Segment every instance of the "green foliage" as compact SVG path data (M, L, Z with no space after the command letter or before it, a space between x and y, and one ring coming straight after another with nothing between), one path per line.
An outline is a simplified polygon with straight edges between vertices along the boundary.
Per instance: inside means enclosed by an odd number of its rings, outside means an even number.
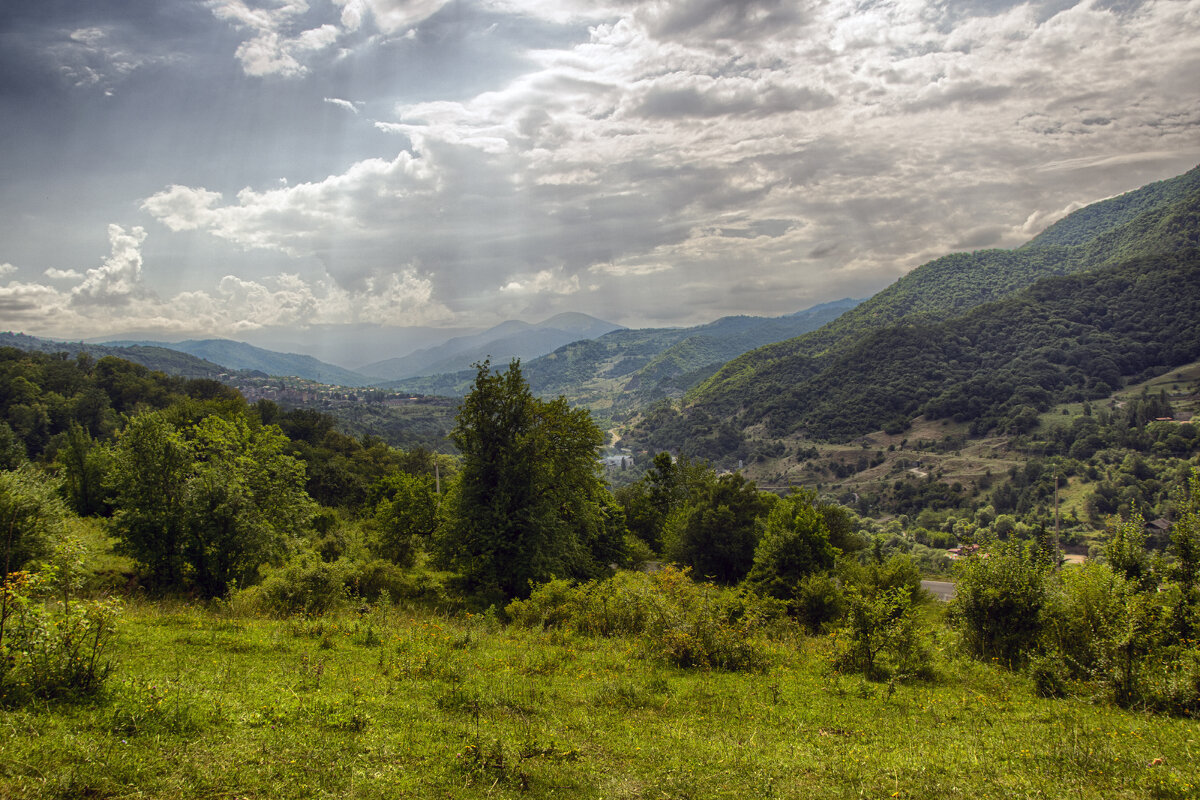
M280 562L289 547L289 540L306 528L315 508L303 490L304 466L284 452L287 442L277 427L257 425L241 414L228 418L212 414L181 430L161 412L149 412L133 418L118 440L109 477L115 510L112 526L130 555L151 571L159 587L179 587L189 582L210 598L224 593L232 581L245 585L255 582L260 564Z
M260 584L241 590L235 598L235 603L263 613L279 616L298 614L322 614L339 606L346 598L346 574L342 562L331 564L308 555L300 555L278 568L269 569Z
M1141 513L1131 508L1129 519L1125 520L1117 518L1110 521L1109 537L1104 546L1104 555L1107 562L1116 574L1139 586L1148 586L1153 579L1150 570L1150 559L1145 547L1146 536L1145 523Z
M439 498L436 493L434 479L430 476L398 472L376 485L373 492L381 495L375 506L373 517L377 532L373 547L377 554L401 566L411 566L421 542L430 540L437 531Z
M567 628L592 636L635 636L646 655L682 667L707 667L735 671L756 671L765 668L768 659L762 643L753 638L764 626L783 615L783 604L750 593L738 592L692 581L687 571L668 567L651 575L624 571L609 579L576 585L564 580L551 581L535 588L528 599L512 601L505 610L517 626L545 628Z
M655 552L661 552L663 545L663 534L669 518L687 502L715 480L715 474L706 464L682 456L677 459L666 452L660 452L653 459L651 465L639 480L618 489L615 494L623 509L627 529Z
M840 671L860 673L870 678L899 677L929 677L932 666L932 656L915 614L911 595L905 588L894 588L873 592L865 592L852 584L845 593L846 610L845 621L835 635L837 646L833 658L834 667Z
M951 602L951 622L961 635L966 650L977 658L996 661L1011 666L1021 662L1038 643L1044 621L1043 611L1047 603L1046 575L1050 566L1021 541L991 541L982 551L959 560L956 566L956 596Z
M0 577L21 568L29 561L48 553L52 543L61 530L67 512L58 492L58 483L34 465L25 464L14 470L0 471L0 545L3 549L0 553Z
M473 391L464 399L452 437L463 458L457 488L446 501L450 520L440 542L445 561L461 572L472 591L509 598L527 594L532 583L543 582L555 575L586 576L597 574L609 560L620 562L624 531L607 524L608 493L599 475L598 450L604 439L585 409L570 409L562 398L547 403L532 396L518 364L515 360L506 372L493 374L486 362L479 366Z
M698 574L722 584L734 584L746 577L752 567L759 538L758 518L767 512L773 497L758 492L754 484L735 472L721 476L702 491L697 498L680 510L677 530L666 544L666 555L673 560L692 569Z
M817 573L804 576L793 589L793 595L789 603L789 609L799 622L812 634L816 635L826 630L845 615L846 608L845 596L841 584L829 573Z
M762 525L762 533L754 554L753 564L746 581L760 592L782 600L793 600L802 581L809 576L832 569L839 551L830 543L830 534L823 518L815 506L815 494L801 492L790 495L772 506Z
M4 618L0 625L0 703L7 705L25 705L34 700L76 700L93 696L101 691L112 669L111 655L121 605L116 599L82 600L76 598L83 581L86 552L81 542L70 536L57 541L45 563L35 573L15 572L8 575L3 583Z

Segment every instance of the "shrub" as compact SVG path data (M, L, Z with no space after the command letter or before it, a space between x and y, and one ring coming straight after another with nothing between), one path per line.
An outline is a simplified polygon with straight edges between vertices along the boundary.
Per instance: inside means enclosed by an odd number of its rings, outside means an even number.
M910 592L901 587L888 589L873 595L865 593L854 585L846 590L847 610L845 623L835 635L837 644L834 655L834 667L841 671L860 673L870 678L919 676L928 677L932 667L932 657L925 640L919 631Z
M1066 692L1066 678L1068 669L1062 658L1055 654L1040 655L1032 659L1029 665L1029 675L1033 682L1036 693L1042 697L1051 698L1064 696Z
M527 627L569 628L591 636L635 636L646 655L682 667L707 667L736 671L764 669L768 656L756 635L765 625L784 616L784 603L750 593L693 582L687 571L669 567L651 575L625 571L609 579L576 585L558 579L536 587L528 599L511 602L506 611L515 624Z
M120 603L113 599L81 601L75 597L83 581L85 549L79 540L67 536L56 545L48 562L35 573L13 572L4 580L5 618L0 628L0 697L5 703L22 704L34 699L79 699L95 695L101 691L112 669L109 654L116 634Z
M238 599L258 611L275 615L302 614L322 614L340 605L345 600L345 566L342 561L331 565L310 554L294 558L282 567L269 572L262 583L241 592Z
M845 608L845 602L842 589L839 583L827 572L804 577L795 588L795 596L791 604L791 609L798 620L813 634L818 634L843 615Z
M1046 575L1048 564L1026 548L1023 542L1011 540L1002 542L992 542L986 550L958 561L956 595L950 606L950 622L962 634L964 645L970 654L981 659L996 659L1009 666L1019 663L1038 643L1043 623L1043 610L1047 600Z

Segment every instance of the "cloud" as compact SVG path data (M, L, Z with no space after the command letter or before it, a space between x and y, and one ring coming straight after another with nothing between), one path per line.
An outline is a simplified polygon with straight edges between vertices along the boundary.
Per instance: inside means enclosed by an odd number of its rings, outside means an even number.
M450 314L581 304L628 322L676 316L795 310L805 300L869 294L920 263L959 247L1016 246L1074 207L1160 177L1198 157L1200 2L1159 0L1113 9L1097 2L931 4L906 0L885 3L683 0L676 2L488 0L481 5L505 24L587 26L587 35L568 43L551 37L524 52L528 71L480 93L397 102L375 128L394 135L394 155L359 159L334 175L281 187L248 186L234 196L195 186L170 185L141 206L171 231L203 231L243 248L317 260L346 292L385 285L396 261L416 270ZM437 15L445 3L335 0L340 41L373 25L385 37L402 35ZM306 52L297 44L302 14L294 3L257 11L228 0L228 19L258 36L274 33L261 63L290 55L302 69ZM357 106L326 94L326 102L354 111Z
M386 34L404 32L432 16L447 4L450 0L331 0L335 5L342 8L341 17L342 24L349 30L357 30L369 15L379 30Z
M285 77L296 77L306 73L308 68L301 60L309 54L326 49L336 43L342 32L336 25L324 24L313 28L296 30L296 20L310 10L306 0L280 0L273 8L252 7L242 0L207 0L206 5L217 19L228 22L238 29L250 31L251 37L239 45L235 54L246 74L259 77L274 75Z
M64 270L53 268L44 269L44 275L52 280L73 280L77 281L83 278L84 274L76 270ZM0 271L0 275L4 274Z
M346 110L356 115L359 114L358 107L353 103L343 99L327 97L323 98L324 102Z
M554 270L543 270L533 274L514 276L500 287L501 292L512 295L569 295L577 293L580 289L580 281L578 275L567 276L560 267Z
M66 31L47 47L48 54L56 65L60 75L76 88L97 88L107 95L114 94L117 86L136 70L151 62L162 62L166 57L137 51L136 47L126 42L122 31L108 26L91 26Z
M147 235L142 227L134 227L128 231L116 224L108 225L108 234L112 253L100 267L87 270L81 283L71 291L72 302L77 304L122 305L145 290L141 283L142 260L141 245Z
M182 291L163 299L146 285L142 249L147 234L140 227L126 228L113 224L108 229L111 252L101 265L82 274L73 270L46 270L52 280L76 280L78 284L65 290L38 283L12 281L0 287L0 308L11 322L26 330L51 335L90 336L122 330L156 330L169 333L221 335L274 326L301 328L317 325L367 324L402 327L452 322L454 314L434 296L431 279L412 266L397 265L381 276L369 278L357 289L345 289L329 276L309 281L294 273L282 273L254 280L226 274L211 288ZM9 263L0 265L0 278L17 272Z

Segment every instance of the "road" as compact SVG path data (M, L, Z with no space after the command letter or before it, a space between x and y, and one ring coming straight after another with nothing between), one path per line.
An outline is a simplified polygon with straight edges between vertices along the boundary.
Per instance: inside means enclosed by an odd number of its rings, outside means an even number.
M948 601L955 596L955 583L943 581L921 580L922 587L940 601Z

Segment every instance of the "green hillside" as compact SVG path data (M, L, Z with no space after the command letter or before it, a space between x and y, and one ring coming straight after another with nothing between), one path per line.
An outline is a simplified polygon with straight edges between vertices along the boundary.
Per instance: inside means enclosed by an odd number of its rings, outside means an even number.
M730 362L688 396L690 403L726 413L755 403L755 396L777 396L789 393L794 382L818 371L806 360L841 349L855 349L865 335L898 323L931 323L948 319L981 305L1008 297L1043 278L1093 270L1139 257L1180 251L1200 246L1200 168L1178 177L1081 209L1020 249L951 254L921 266L869 300L819 330L798 338L752 351ZM1059 242L1079 242L1069 246Z
M39 338L19 333L0 332L0 347L10 347L29 352L52 353L66 353L72 356L85 354L95 359L111 356L123 359L169 375L186 378L205 378L214 379L230 370L226 367L192 355L163 347L142 345L118 346L87 344L80 342L63 342Z
M596 338L578 340L521 365L534 393L544 397L565 396L573 403L604 414L630 410L665 397L678 398L732 358L767 343L788 339L818 328L857 305L859 301L846 298L780 317L730 316L705 325L687 328L618 329ZM382 384L386 388L398 388L422 394L460 396L469 390L476 373L472 370L406 379Z
M747 316L726 317L709 324L692 328L627 330L616 331L594 340L577 342L530 362L525 368L533 389L541 395L565 395L574 402L599 410L626 411L666 397L678 398L730 359L764 344L787 339L821 327L859 304L857 300L843 299L782 317L766 318Z

